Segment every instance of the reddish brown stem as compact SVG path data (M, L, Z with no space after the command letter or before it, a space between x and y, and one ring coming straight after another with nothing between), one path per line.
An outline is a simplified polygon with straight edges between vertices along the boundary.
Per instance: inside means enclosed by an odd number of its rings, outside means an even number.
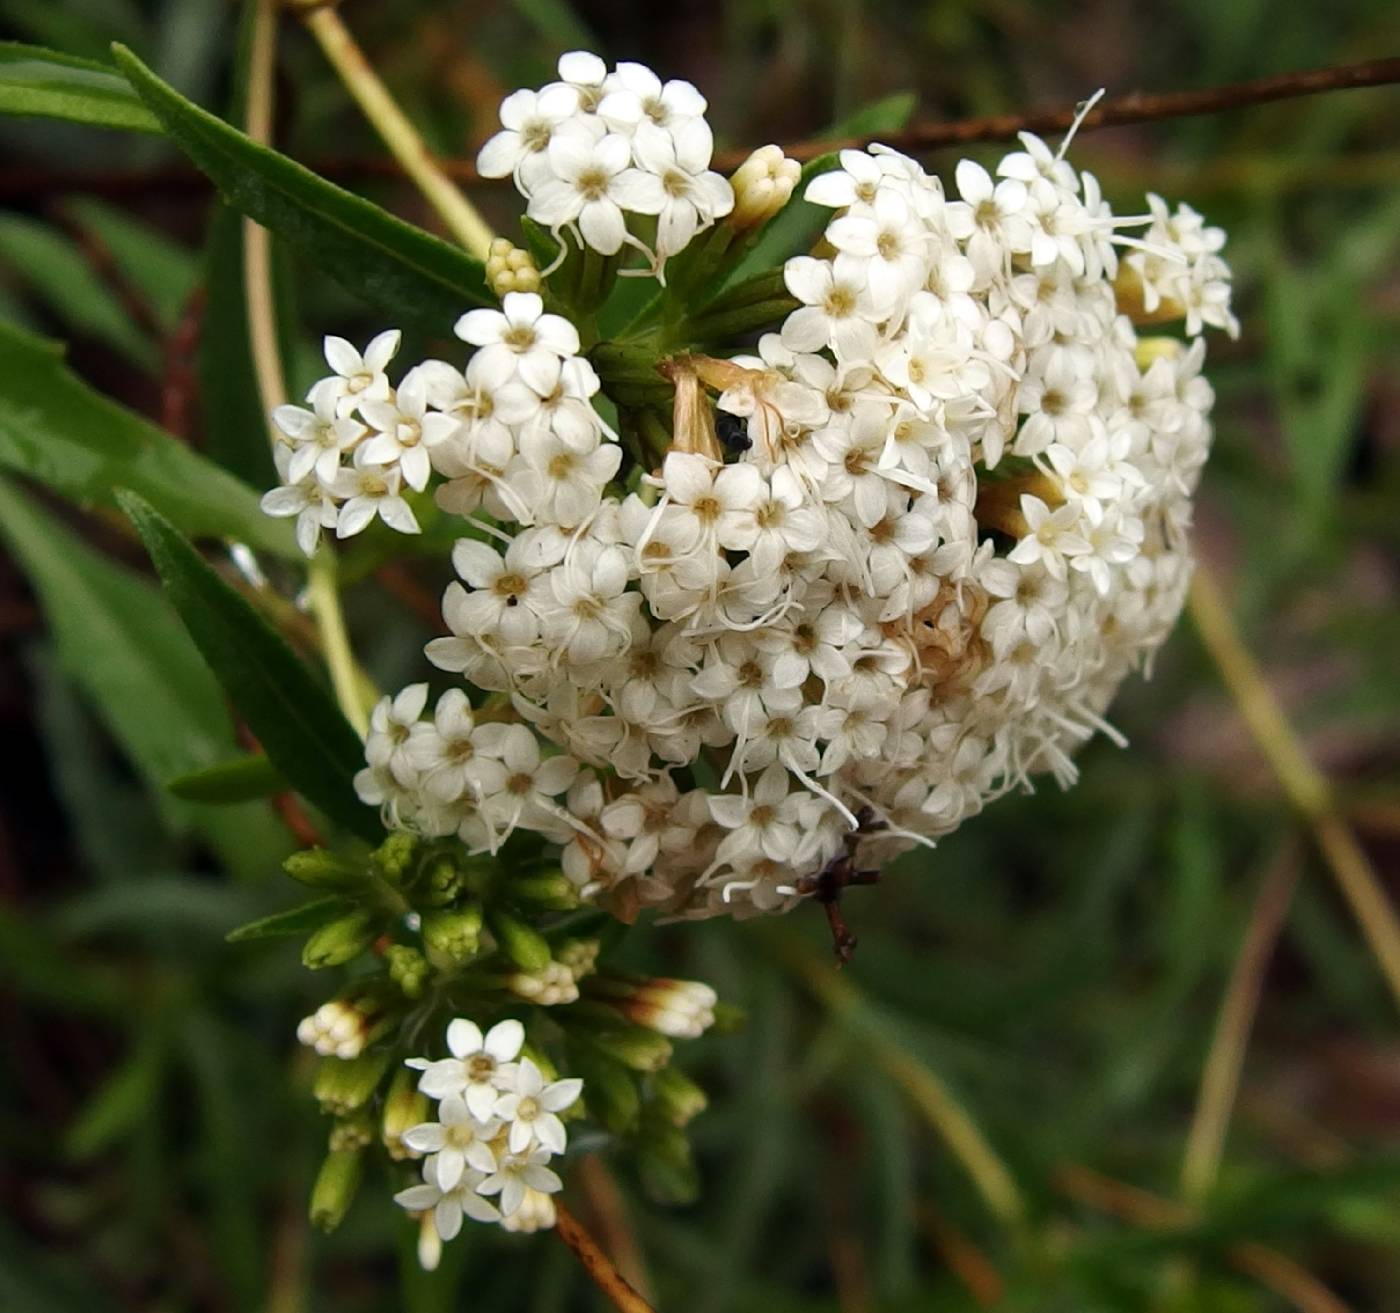
M1080 131L1208 114L1334 91L1400 83L1400 58L1387 58L1340 66L1305 70L1192 91L1157 93L1133 92L1101 101L1080 126ZM1076 104L1045 109L942 122L924 121L898 133L879 133L841 139L812 139L783 146L790 157L803 160L843 147L863 147L876 140L906 150L930 150L953 145L1010 139L1019 132L1056 133L1069 128L1079 110ZM73 191L115 196L204 192L209 184L196 170L176 165L149 170L96 173L72 170L10 168L0 175L0 199L31 201L37 196ZM392 159L355 157L313 161L311 167L324 176L342 182L403 175L401 167ZM445 175L456 183L490 185L504 180L481 179L472 160L444 159L437 161ZM714 166L731 170L750 154L749 147L719 153Z
M620 1313L656 1313L654 1309L618 1271L616 1267L575 1215L561 1202L556 1199L556 1231L560 1238L574 1253L592 1281Z

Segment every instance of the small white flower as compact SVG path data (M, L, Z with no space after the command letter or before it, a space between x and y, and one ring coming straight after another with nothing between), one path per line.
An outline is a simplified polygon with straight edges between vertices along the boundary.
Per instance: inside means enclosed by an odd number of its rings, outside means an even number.
M455 1190L469 1169L486 1174L496 1171L496 1160L490 1144L502 1125L494 1118L483 1121L472 1114L464 1098L452 1093L443 1098L437 1110L437 1120L416 1125L403 1133L403 1141L410 1148L432 1157L431 1171L425 1169L425 1179L446 1193Z
M307 398L318 412L322 405L333 403L338 417L348 416L364 401L385 400L390 393L390 384L384 371L400 346L401 334L398 330L387 330L375 336L361 354L346 340L337 336L327 336L324 341L325 358L335 374L313 386Z
M626 138L613 132L599 135L572 121L557 131L547 148L552 177L535 190L526 209L529 216L558 234L567 227L577 229L583 244L604 255L616 254L628 237L622 211L635 209L638 201L645 203L652 190L641 170L631 167L632 151Z
M503 299L501 311L478 309L467 312L456 322L456 335L481 349L476 356L480 387L496 389L516 374L539 395L549 392L558 380L558 360L577 354L580 344L577 329L561 316L544 313L542 298L536 293L509 293Z
M566 1146L566 1131L557 1114L572 1105L582 1092L583 1082L577 1078L557 1080L546 1085L538 1066L527 1057L518 1064L513 1087L500 1095L495 1105L495 1116L509 1123L508 1146L512 1154L524 1154L532 1143L554 1154L563 1153Z
M336 535L341 538L353 536L361 532L378 516L385 524L401 533L416 534L421 531L413 512L400 493L401 474L398 468L358 463L351 468L339 470L331 490L334 496L343 500L336 522Z
M491 1119L497 1095L514 1081L514 1063L524 1042L524 1027L514 1019L499 1022L483 1035L479 1027L468 1019L458 1018L449 1023L445 1037L452 1057L433 1062L422 1059L409 1059L405 1064L422 1072L418 1085L419 1090L431 1098L444 1099L454 1095L461 1095L472 1116L483 1122Z
M522 1208L530 1190L548 1194L562 1190L562 1181L546 1164L551 1156L546 1149L538 1149L525 1155L513 1156L501 1164L496 1172L481 1182L477 1188L483 1195L500 1195L500 1211L508 1219Z
M538 92L522 89L512 93L501 103L499 116L504 129L485 142L477 156L477 167L482 176L490 178L514 177L526 193L549 176L547 149L554 132L578 111L579 95L576 88L560 83L546 87Z
M432 1179L394 1194L394 1202L412 1212L429 1214L439 1240L446 1241L453 1239L460 1231L464 1216L481 1222L497 1222L501 1220L501 1211L478 1192L487 1178L480 1171L467 1170L450 1190L444 1190ZM424 1175L432 1168L425 1162Z

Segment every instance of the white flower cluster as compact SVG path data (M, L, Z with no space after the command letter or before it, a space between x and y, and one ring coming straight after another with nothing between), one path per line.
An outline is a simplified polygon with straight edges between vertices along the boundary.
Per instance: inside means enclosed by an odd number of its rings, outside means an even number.
M686 916L790 907L836 858L871 867L950 832L998 795L1044 772L1071 783L1075 750L1106 725L1103 713L1125 675L1148 660L1175 623L1188 585L1191 500L1211 437L1202 327L1234 329L1222 235L1188 209L1115 217L1094 180L1030 135L991 172L967 160L956 166L956 198L914 161L888 148L841 152L839 169L811 180L805 197L835 211L816 254L788 260L784 279L799 307L748 356L670 361L677 397L674 443L654 471L617 483L622 450L591 404L599 384L572 326L526 292L463 316L456 331L476 349L464 373L440 360L415 366L395 389L382 373L397 339L384 333L361 355L333 338L326 351L336 374L311 390L312 411L278 415L291 442L269 510L350 534L375 514L403 528L402 485L421 490L436 470L438 505L467 519L478 536L459 541L443 611L452 635L428 644L429 660L488 694L484 706L453 690L426 720L427 687L416 684L375 709L357 789L393 824L493 852L518 828L561 846L564 873L624 916L645 905ZM626 65L609 75L592 56L566 56L557 85L512 96L483 162L515 174L533 201L559 194L573 143L621 141L633 156L704 124L697 92ZM1183 321L1187 338L1139 338L1135 324ZM705 387L719 393L721 444Z
M638 63L622 62L611 73L596 54L570 51L558 59L559 80L537 91L517 90L499 108L503 130L486 142L478 156L478 168L485 177L511 177L528 202L527 216L551 230L564 252L562 235L569 232L580 245L611 257L627 243L646 253L652 271L660 273L665 261L685 248L696 235L732 210L735 198L729 182L710 168L714 140L704 116L708 103L692 84L675 79L663 84L653 71ZM654 252L628 227L627 214L655 218Z
M380 333L361 354L340 337L327 337L324 354L334 373L309 389L308 408L279 406L272 419L285 439L274 451L283 484L263 496L263 511L274 516L296 516L298 544L310 556L324 527L343 538L359 533L377 517L399 532L418 533L419 525L403 493L424 491L434 471L446 481L436 494L443 508L464 516L478 510L513 521L575 524L597 507L603 489L618 469L622 452L590 403L600 384L592 366L580 355L578 331L563 317L545 313L538 293L507 293L502 310L478 309L464 313L454 328L459 337L476 348L464 374L446 361L428 360L409 369L395 387L384 372L401 339L397 330Z
M457 1236L464 1216L478 1221L498 1222L508 1230L530 1231L554 1225L555 1212L551 1194L561 1188L560 1178L546 1164L566 1147L566 1132L559 1115L579 1098L583 1082L575 1077L546 1083L537 1063L520 1055L525 1033L518 1020L500 1021L484 1034L472 1021L459 1018L449 1024L445 1037L451 1057L441 1060L409 1059L407 1065L422 1072L417 1089L438 1103L435 1119L410 1128L401 1135L406 1148L424 1156L421 1183L395 1194L395 1202L425 1218L420 1254L425 1267L435 1267L441 1242Z

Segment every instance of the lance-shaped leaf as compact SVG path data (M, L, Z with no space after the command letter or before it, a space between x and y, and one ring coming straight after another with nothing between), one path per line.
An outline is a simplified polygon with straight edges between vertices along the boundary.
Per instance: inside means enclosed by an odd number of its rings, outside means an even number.
M227 934L227 942L234 943L273 937L304 934L316 929L328 920L331 916L349 905L343 899L333 896L312 901L253 921L237 928Z
M103 64L20 42L0 42L0 113L22 116L55 118L102 127L159 134L160 124L118 72Z
M335 823L372 843L382 838L382 828L374 812L359 801L352 780L364 757L361 742L335 704L328 689L254 609L217 574L170 522L136 494L123 490L117 496L140 533L170 599L233 704L258 739L268 758L288 782Z
M231 536L280 555L295 553L289 526L261 513L257 494L248 486L152 424L91 389L66 366L60 345L0 322L0 467L22 472L83 505L112 504L114 488L125 487L139 493L189 535Z
M431 332L445 333L466 308L496 304L488 289L482 261L322 178L287 157L258 144L222 120L188 101L155 75L125 47L114 46L115 61L169 135L201 171L211 178L231 205L278 234L292 248L356 294Z
M56 644L59 664L87 694L108 729L149 783L157 790L166 779L225 759L237 748L233 728L218 687L150 581L100 555L46 514L20 486L0 480L0 545L7 547L30 579Z
M250 753L169 779L166 786L173 795L187 801L221 804L237 803L267 797L288 788L287 782L264 753Z

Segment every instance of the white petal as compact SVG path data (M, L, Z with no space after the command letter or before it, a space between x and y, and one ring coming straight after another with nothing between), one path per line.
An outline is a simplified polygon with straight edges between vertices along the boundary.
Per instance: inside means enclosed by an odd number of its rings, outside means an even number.
M324 352L327 362L338 375L349 375L359 372L365 364L357 350L344 338L329 334L324 340Z
M486 1034L484 1040L484 1050L499 1062L512 1061L519 1053L525 1038L524 1026L517 1020L508 1019L497 1023Z
M586 202L578 216L579 229L587 245L599 253L607 255L615 254L622 246L626 231L622 213L617 204L609 199Z
M449 1023L446 1033L446 1039L450 1052L459 1060L481 1052L483 1047L483 1035L476 1023L464 1018L456 1018ZM458 548L469 546L468 542L460 542Z

